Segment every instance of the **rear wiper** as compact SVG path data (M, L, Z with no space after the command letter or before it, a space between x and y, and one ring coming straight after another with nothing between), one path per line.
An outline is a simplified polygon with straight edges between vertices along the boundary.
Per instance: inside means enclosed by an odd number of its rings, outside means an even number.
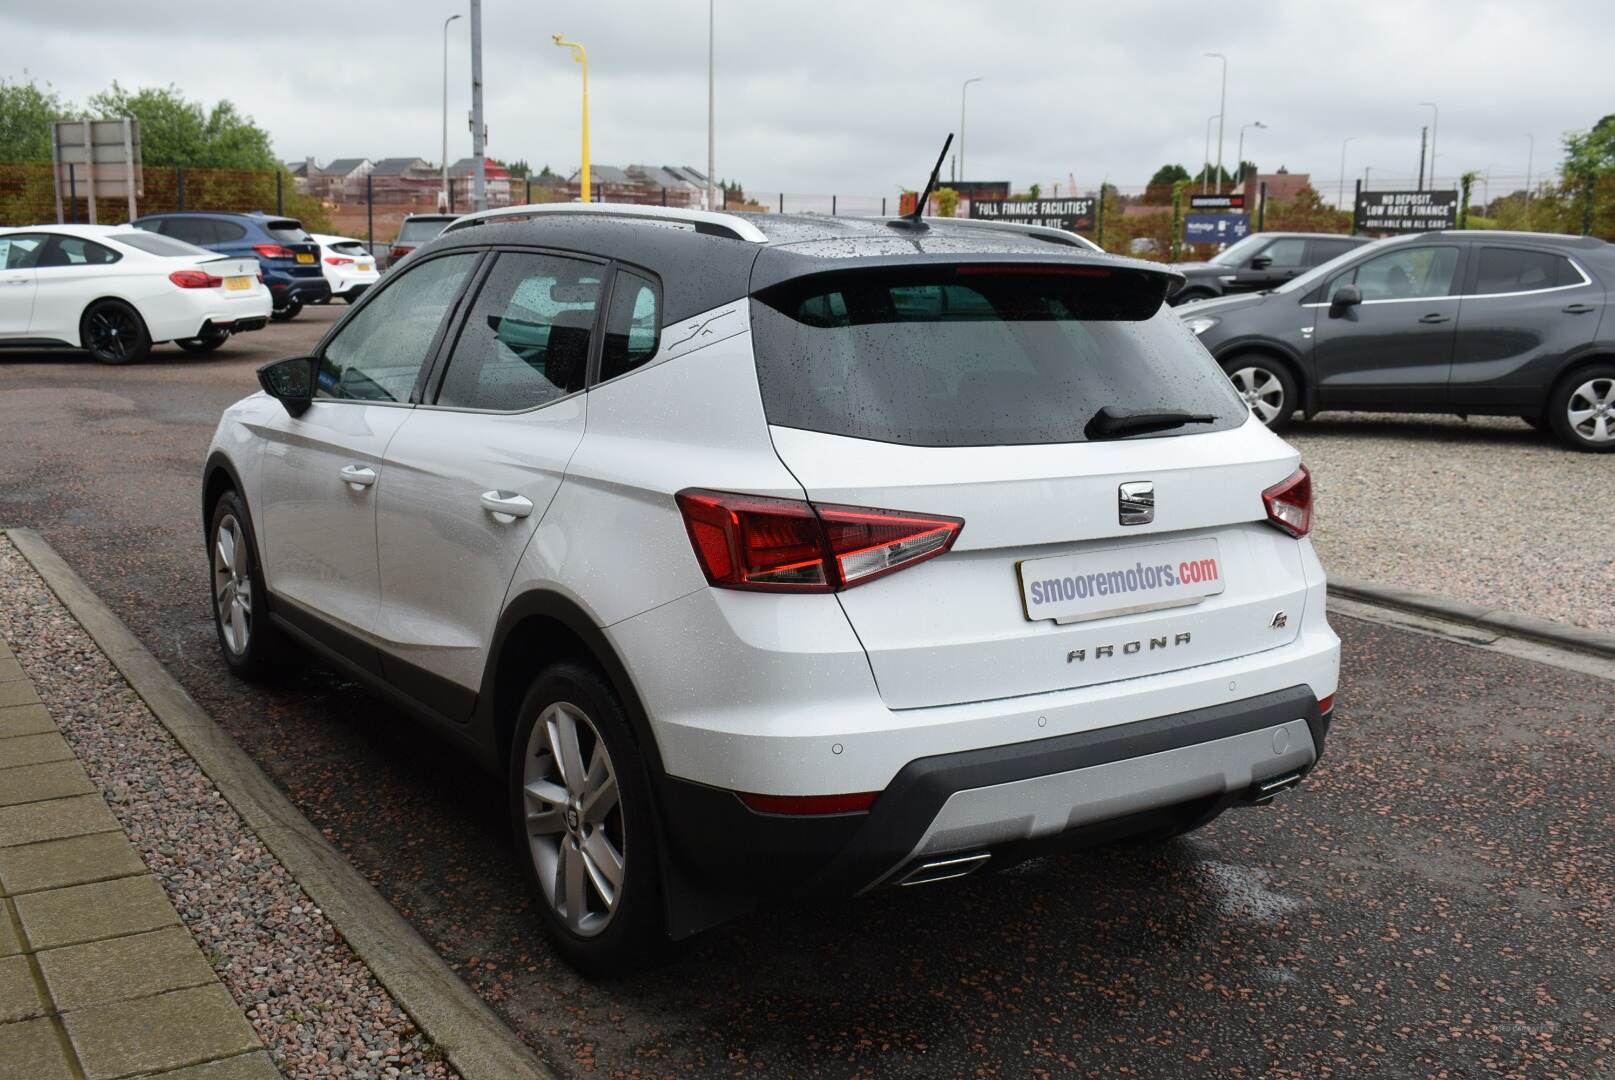
M1182 410L1141 410L1104 406L1085 424L1084 435L1089 441L1117 438L1136 434L1166 430L1188 424L1213 423L1218 419L1214 414L1189 412Z

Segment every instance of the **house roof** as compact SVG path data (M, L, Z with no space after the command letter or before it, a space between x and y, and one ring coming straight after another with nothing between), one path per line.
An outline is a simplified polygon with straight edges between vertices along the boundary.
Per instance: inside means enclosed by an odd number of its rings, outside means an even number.
M707 182L707 178L705 174L695 168L687 166L663 166L663 169L690 182L695 185L704 188Z
M454 177L472 176L474 172L476 161L475 157L465 157L454 163L449 168L449 174ZM508 179L511 175L508 170L490 158L485 158L485 177L491 179Z
M307 177L311 175L310 162L306 161L286 162L285 166L288 172L295 177ZM312 172L317 173L317 168Z
M354 157L338 158L319 171L328 176L348 176L370 163L370 158Z
M675 172L662 167L642 165L630 165L627 170L630 176L641 178L643 182L655 187L684 189L689 188L696 188L700 186Z
M423 159L416 157L389 157L375 162L372 171L373 175L382 176L397 176L413 171L425 170L427 166Z
M619 184L628 185L636 182L621 168L611 166L591 163L591 184L598 183ZM568 177L569 181L581 182L581 170L575 172Z

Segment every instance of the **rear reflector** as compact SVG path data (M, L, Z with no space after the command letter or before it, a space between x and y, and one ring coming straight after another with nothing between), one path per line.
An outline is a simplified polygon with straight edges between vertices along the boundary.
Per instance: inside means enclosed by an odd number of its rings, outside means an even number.
M819 815L866 812L876 799L879 792L835 795L783 796L739 793L739 798L748 808L760 813L796 815Z
M179 270L171 273L168 277L172 283L183 289L210 288L222 287L223 279L200 270Z
M1319 714L1326 715L1332 710L1334 703L1335 695L1330 695L1318 701Z
M1269 522L1284 531L1297 538L1305 537L1311 529L1313 513L1313 501L1309 470L1302 464L1294 473L1283 481L1265 490L1262 495Z
M676 494L696 556L710 584L718 587L767 591L830 593L854 586L947 552L962 529L963 519L869 508L814 504L804 501L691 489Z

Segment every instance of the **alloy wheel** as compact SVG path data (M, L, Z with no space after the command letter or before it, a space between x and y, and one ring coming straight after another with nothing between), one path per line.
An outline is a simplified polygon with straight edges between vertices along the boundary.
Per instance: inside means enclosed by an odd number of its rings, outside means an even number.
M87 326L91 347L96 351L121 360L127 358L139 337L139 328L133 315L121 306L105 305L95 310L88 319Z
M228 649L237 656L245 654L251 639L252 627L252 588L249 545L241 527L233 515L228 514L221 518L216 534L212 556L215 606L221 632Z
M615 768L607 747L595 725L581 708L568 702L555 702L544 709L534 724L527 741L523 771L523 800L530 853L545 897L562 923L578 936L591 937L605 930L620 906L624 876L623 817Z
M1254 366L1236 369L1229 376L1237 391L1251 410L1265 424L1270 424L1282 411L1284 404L1284 387L1277 375L1266 369Z
M1596 377L1585 382L1572 391L1567 401L1567 416L1570 427L1579 437L1591 443L1600 444L1615 442L1615 377Z

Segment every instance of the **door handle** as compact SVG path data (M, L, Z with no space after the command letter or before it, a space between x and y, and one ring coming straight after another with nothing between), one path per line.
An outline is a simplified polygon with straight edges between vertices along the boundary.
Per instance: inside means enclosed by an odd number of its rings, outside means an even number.
M1418 322L1425 324L1436 324L1443 323L1449 320L1449 316L1439 313L1432 313L1422 316Z
M1596 309L1593 305L1584 303L1575 303L1562 308L1563 313L1578 314L1590 313Z
M342 466L339 472L342 480L347 483L355 490L360 490L368 487L375 483L377 475L374 469L366 466L352 465Z
M483 492L479 501L484 510L495 515L503 515L511 519L524 518L530 515L533 509L533 503L525 497L517 493L495 490Z

